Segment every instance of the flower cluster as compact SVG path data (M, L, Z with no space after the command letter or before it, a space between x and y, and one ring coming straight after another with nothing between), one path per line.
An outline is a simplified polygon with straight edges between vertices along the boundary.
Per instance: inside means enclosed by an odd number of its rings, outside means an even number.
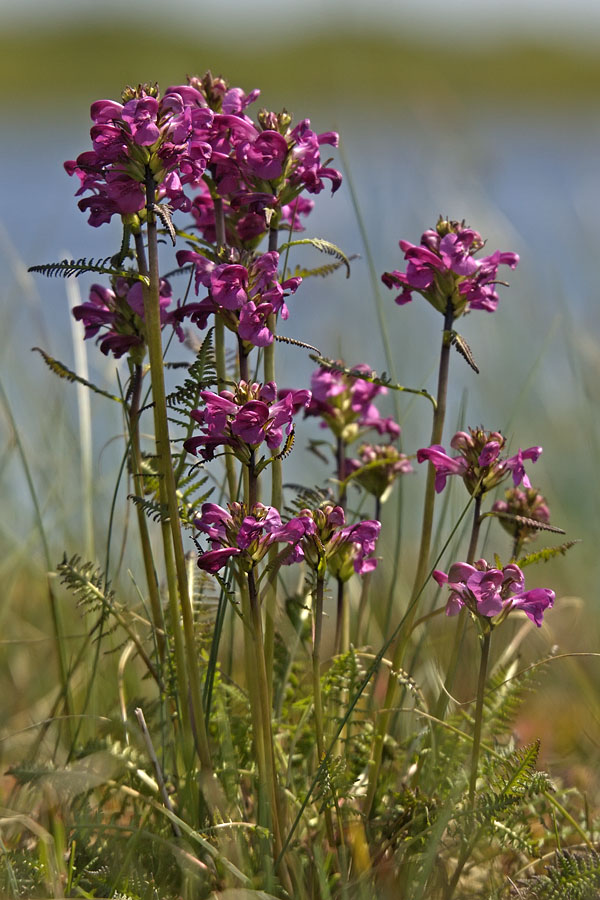
M291 548L290 552L283 555L281 562L287 565L303 559L303 552L299 542L304 535L314 530L314 521L309 517L300 515L283 524L279 513L275 508L256 503L249 512L244 504L234 502L229 504L227 509L212 503L203 504L200 516L195 519L195 527L206 534L211 541L212 549L199 555L198 565L201 569L214 574L236 556L248 571L265 556L271 546L277 543L285 543Z
M358 436L361 430L374 429L381 435L386 434L392 439L398 438L401 429L393 419L382 417L372 400L379 395L383 395L388 392L385 387L374 384L363 378L323 368L319 368L312 376L311 381L312 398L306 410L306 416L318 416L323 419L321 427L328 427L336 437L341 438L347 443L354 441ZM374 373L365 363L354 367L352 371L370 377Z
M289 114L260 111L256 125L244 111L259 96L259 90L247 94L208 73L202 78L189 78L188 84L169 87L162 97L154 84L125 89L121 103L101 99L91 106L93 149L64 164L67 172L80 180L79 194L92 194L79 200L80 209L90 212L89 224L97 226L109 221L116 214L127 217L136 226L146 205L146 184L152 179L158 202L165 199L173 209L191 210L195 200L194 215L199 228L215 240L215 196L225 201L226 231L234 246L254 246L271 225L293 220L310 210L310 203L296 204L302 190L315 195L325 188L324 180L329 180L333 192L341 186L341 174L321 162L320 147L325 144L337 146L338 136L334 131L316 135L306 118L292 128Z
M100 333L98 340L101 352L107 355L111 353L117 358L128 352L136 361L141 362L145 354L146 345L144 313L143 290L141 282L120 277L113 279L112 290L96 283L91 286L89 300L73 308L73 316L84 323L86 340ZM159 288L160 318L162 326L172 325L181 341L184 337L179 322L178 309L168 309L172 299L171 287L168 281L161 279Z
M343 508L327 503L315 510L302 509L301 514L302 519L310 518L314 525L313 529L307 531L302 543L304 556L308 565L321 573L325 569L340 581L345 582L354 574L365 574L375 569L379 561L373 555L381 526L378 520L363 520L349 526L345 526L345 516Z
M527 520L538 522L544 525L550 522L550 512L545 497L535 489L530 487L523 490L516 487L506 490L505 499L496 501L491 510L499 515L500 524L510 535L521 543L527 543L537 536L538 530L535 526L527 524Z
M281 554L280 563L288 565L306 559L308 565L321 571L325 568L342 581L348 580L354 573L364 574L376 568L377 559L372 556L380 529L380 522L367 520L346 527L343 509L329 504L315 511L305 509L284 524L277 509L256 503L249 512L245 505L237 502L228 504L228 510L213 503L203 504L200 516L195 519L196 528L207 535L212 545L210 550L200 554L198 564L200 568L214 574L236 556L247 572L263 559L271 546L277 543L285 543L289 547Z
M64 163L67 173L79 177L80 185L77 196L91 191L91 196L83 197L78 204L81 210L90 212L89 224L96 226L109 222L113 215L121 215L134 222L146 205L146 185L148 178L153 180L157 200L167 199L172 208L188 210L192 204L184 190L184 186L198 184L213 153L207 138L211 133L214 115L210 109L189 104L176 89L170 89L161 99L157 86L141 85L125 90L121 104L111 100L99 100L91 105L91 118L94 123L91 132L93 150L82 153L76 160Z
M358 458L346 459L345 467L346 477L351 476L369 493L378 498L382 502L387 498L394 482L399 475L413 471L409 457L399 451L393 444L379 445L367 443L360 446L358 453Z
M525 459L535 463L543 451L541 447L531 447L525 450L520 449L514 456L502 459L500 455L506 443L505 438L498 432L488 432L479 427L465 432L457 432L451 440L451 447L459 452L460 456L450 457L441 445L435 445L417 451L417 459L419 463L430 461L436 469L435 490L440 493L444 488L449 475L460 475L470 493L482 495L500 483L511 473L515 487L522 482L525 488L530 488L530 482L524 468Z
M473 613L491 620L491 625L496 625L503 621L511 610L522 610L538 627L542 624L544 612L554 604L555 594L551 589L540 588L524 591L524 575L518 565L510 564L501 569L490 566L483 558L472 565L460 562L452 564L447 574L437 570L432 575L440 586L448 585L450 594L446 607L446 614L450 616L457 614L464 605Z
M394 299L400 306L411 301L413 291L419 293L436 309L445 315L450 302L454 318L472 310L480 309L491 313L495 310L499 299L495 288L500 264L514 269L520 260L516 253L496 251L490 255L476 259L475 254L484 247L484 242L478 233L461 222L450 221L440 218L435 229L429 229L422 234L420 246L404 240L398 242L408 263L405 273L396 270L382 274L382 280L388 288L401 288L401 293Z
M289 314L285 301L286 295L295 293L302 279L298 277L292 277L280 283L277 278L279 255L275 250L259 256L247 266L236 263L215 264L204 256L192 250L180 250L176 255L179 266L191 263L195 266L196 294L202 286L208 290L208 296L197 303L188 304L181 308L181 314L188 316L201 328L206 328L210 314L219 314L224 320L225 324L243 340L255 346L264 347L273 343L273 334L267 324L270 314L280 315L282 319L287 319Z
M276 450L282 443L284 431L288 436L292 428L293 416L310 401L310 392L306 390L289 391L279 400L275 383L259 384L240 381L233 391L225 390L219 394L209 391L201 391L200 396L205 404L203 408L192 411L191 416L203 429L202 436L192 437L184 442L185 449L194 454L199 452L206 461L212 459L217 446L229 446L242 462L248 463L256 449L265 441L271 451Z

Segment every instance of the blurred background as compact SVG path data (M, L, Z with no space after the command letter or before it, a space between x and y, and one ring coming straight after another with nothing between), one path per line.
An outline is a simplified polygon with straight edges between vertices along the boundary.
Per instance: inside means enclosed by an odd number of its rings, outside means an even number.
M457 323L482 371L477 377L457 354L452 358L450 406L445 443L461 423L503 430L514 447L545 446L531 479L547 496L554 522L580 543L566 556L529 571L530 584L555 587L558 601L542 632L530 628L524 660L556 651L597 651L600 619L598 592L600 529L600 306L598 302L600 195L600 6L591 0L458 0L454 3L383 0L306 0L296 3L173 0L169 7L150 0L88 2L23 0L17 5L2 0L0 44L2 155L0 206L0 335L2 516L0 520L2 718L7 724L2 746L10 759L18 732L44 712L53 683L38 675L53 662L47 634L42 522L51 566L66 552L105 556L104 543L123 429L116 406L92 396L91 450L82 445L76 388L54 378L31 347L40 346L72 368L79 338L73 334L66 283L27 275L27 266L72 257L104 257L116 251L120 237L117 222L92 230L76 206L75 185L61 165L89 147L90 102L102 97L118 98L125 84L157 80L163 89L209 69L247 90L261 88L259 106L292 112L296 121L309 116L316 131L338 130L342 141L333 163L344 171L344 184L334 198L320 194L305 233L329 239L357 258L349 282L339 272L326 281L305 283L292 300L284 334L318 345L323 354L385 370L404 385L434 389L441 319L421 298L401 309L378 279L382 271L403 267L398 239L414 241L442 215L465 220L488 239L488 249L516 250L522 259L493 316L479 311ZM572 778L597 755L600 726L597 660L581 658L544 667L536 700L521 724L524 739L541 733L545 754ZM406 453L429 442L429 406L396 397ZM423 472L405 479L402 564L411 573ZM278 349L278 383L305 387L314 365L301 350ZM90 379L115 392L115 364L88 344ZM322 484L329 475L317 460L294 454L290 479ZM509 555L509 538L494 531L487 552ZM66 597L74 640L83 628ZM382 555L394 553L393 527ZM465 501L458 484L454 492L458 510ZM392 500L385 515L393 525L396 506ZM76 282L84 297L92 279ZM119 520L116 554L126 525ZM552 535L535 546L561 542ZM297 262L318 264L308 253Z

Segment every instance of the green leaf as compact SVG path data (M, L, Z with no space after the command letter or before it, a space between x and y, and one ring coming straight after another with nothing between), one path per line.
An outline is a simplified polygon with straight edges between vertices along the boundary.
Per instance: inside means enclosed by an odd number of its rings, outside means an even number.
M59 361L52 357L39 347L33 347L32 351L39 352L48 366L54 373L72 383L76 382L81 384L98 394L121 404L124 402L122 398L101 389L92 383L78 375Z
M575 545L581 542L580 540L572 540L555 547L547 547L533 553L527 555L518 560L517 564L520 568L540 562L545 562L553 558L558 555L565 555L568 550Z
M96 260L81 258L76 261L67 259L57 262L29 267L28 271L41 274L50 277L78 277L82 274L90 272L108 275L112 277L123 277L129 280L139 281L148 286L150 282L148 277L132 270L127 270L120 268L115 268L112 264L113 257L108 257Z
M346 268L346 277L350 277L350 262L348 258L341 249L331 242L318 238L302 238L283 243L279 248L280 253L289 248L302 245L308 245L312 246L320 252L336 257L340 264Z
M311 268L305 268L297 265L292 273L294 277L300 277L304 279L310 277L326 277L345 265L344 260L338 260L334 262L323 264L322 266ZM347 258L349 262L359 258L358 254L353 254Z

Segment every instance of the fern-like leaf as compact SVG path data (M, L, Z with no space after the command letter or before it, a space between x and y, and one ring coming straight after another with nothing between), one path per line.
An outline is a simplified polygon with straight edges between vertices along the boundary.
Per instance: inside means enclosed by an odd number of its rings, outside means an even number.
M87 387L94 392L114 401L122 404L124 402L122 398L105 391L77 374L71 370L61 362L52 357L39 347L33 347L32 351L40 353L49 368L59 377L67 380L72 383L77 382Z
M596 900L600 894L600 856L596 851L578 852L564 850L556 852L554 864L546 867L546 872L542 875L535 875L519 884L519 895L527 900Z
M362 380L375 385L385 387L392 390L410 393L425 397L436 407L436 401L430 393L423 389L416 389L403 386L392 382L385 372L378 376L375 371L367 372L345 366L341 362L320 356L310 355L310 358L322 368L328 371L339 373L351 378Z
M321 266L312 268L305 268L300 266L296 266L293 272L293 277L300 277L304 279L310 277L326 277L345 265L345 261L340 259L334 262L325 264ZM359 258L358 254L353 254L347 257L348 261L351 262Z
M279 249L280 253L291 247L306 245L312 246L320 252L336 257L340 264L346 268L346 277L350 277L350 262L348 258L341 249L331 242L318 238L303 238L285 242Z
M151 500L131 494L127 497L134 503L136 507L142 510L148 518L155 522L168 523L170 519L167 506L159 503L154 500Z
M179 388L167 396L166 400L169 407L188 412L198 404L199 391L215 385L217 380L213 341L213 329L211 328L203 341L194 361L188 370L188 376Z
M520 568L540 562L545 562L559 555L565 555L567 551L577 544L581 542L580 540L572 540L555 547L548 547L544 548L539 551L531 553L519 559L517 564Z
M480 370L476 364L471 350L466 340L461 335L454 331L449 332L449 342L465 360L472 369L478 374Z
M487 513L483 516L491 516L514 522L539 531L546 531L559 534L563 534L567 533L563 529L529 517L496 510Z
M78 277L83 274L88 273L104 274L113 277L121 277L131 280L137 280L148 286L150 278L135 271L114 267L112 263L112 256L97 260L81 258L77 260L64 260L57 262L29 267L28 271L44 275L48 277Z

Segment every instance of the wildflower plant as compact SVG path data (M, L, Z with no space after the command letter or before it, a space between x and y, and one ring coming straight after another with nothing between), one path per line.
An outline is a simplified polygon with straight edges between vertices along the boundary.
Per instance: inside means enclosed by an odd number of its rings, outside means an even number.
M88 299L72 311L103 354L126 360L128 379L119 396L126 427L126 456L145 580L141 616L111 572L67 554L57 570L65 586L128 640L146 677L144 709L127 704L121 685L119 713L107 709L108 733L102 740L118 774L96 782L62 814L70 896L151 896L153 873L163 872L160 896L355 897L459 897L476 880L495 896L509 896L518 853L530 860L555 846L549 817L564 811L547 776L535 770L539 746L516 747L506 733L507 710L519 685L512 673L497 685L490 670L492 632L503 635L517 616L540 628L556 600L554 590L525 583L523 545L550 526L548 505L525 473L543 452L536 446L514 452L501 432L477 427L455 433L447 454L443 444L452 347L477 371L472 352L454 324L473 310L497 310L501 267L516 269L517 253L487 250L484 239L464 222L442 218L415 243L400 240L407 267L381 276L402 307L419 293L444 317L436 394L394 383L362 362L350 367L292 339L287 352L311 350L316 369L309 386L277 387L274 356L283 320L293 325L295 304L323 268L288 270L288 254L310 246L335 258L328 271L350 267L344 252L321 238L293 238L306 224L318 194L338 191L343 180L323 151L339 142L335 132L315 133L307 118L294 125L288 111L249 113L258 97L207 73L164 91L149 83L126 89L120 99L92 103L91 147L64 166L79 182L78 205L94 228L119 219L123 238L108 261L79 260L32 267L45 275L94 273ZM389 570L381 506L408 473L424 481L422 514L412 509L410 520L422 526L403 565L413 586L375 652L365 639L365 620L376 618ZM411 392L432 415L430 446L420 449L377 404L388 391ZM320 436L308 443L326 467L320 487L284 485L283 467L317 418ZM469 622L480 645L479 673L470 715L457 722L453 695ZM443 612L450 658L436 660L443 687L426 680L431 667L413 653L416 631ZM463 514L451 529L442 516L439 529L452 532L442 548L432 546L437 499L453 474L465 485ZM166 353L199 347L182 383L166 393ZM57 729L64 765L91 756L76 732ZM458 561L437 568L464 517L472 524ZM67 716L74 708L73 669L62 669L61 703ZM175 267L167 279L159 266L158 239L173 245ZM492 564L482 558L481 524L488 518L495 552ZM112 835L118 825L132 834L123 857ZM513 537L512 553L503 559L499 526ZM52 370L77 381L78 376L44 353ZM443 604L424 612L424 598L442 590ZM135 856L136 841L155 840L150 853ZM535 840L529 824L543 822L546 831ZM101 872L119 857L113 880ZM571 815L567 822L589 843L583 829ZM84 814L95 819L82 841ZM214 608L207 628L198 610ZM96 638L100 648L109 632L102 626ZM510 479L504 500L492 497ZM567 549L564 545L544 551L544 558Z

